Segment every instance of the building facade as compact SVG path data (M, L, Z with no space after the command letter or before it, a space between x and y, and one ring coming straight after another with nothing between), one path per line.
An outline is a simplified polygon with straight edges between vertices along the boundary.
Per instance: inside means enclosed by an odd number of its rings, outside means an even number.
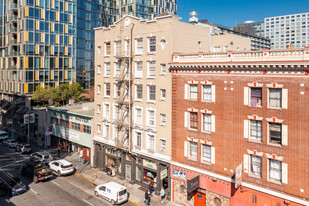
M309 166L308 155L309 142L307 136L308 108L305 103L308 99L307 91L309 87L308 71L309 67L309 49L296 49L292 50L274 50L239 52L229 52L218 54L207 53L191 54L173 54L173 61L169 66L172 76L172 157L171 168L172 200L178 203L188 205L309 205L307 175Z
M130 16L126 16L108 28L96 28L96 38L95 103L94 126L94 166L100 168L109 167L114 173L128 180L147 187L150 182L154 183L154 187L158 192L163 186L170 192L169 176L171 155L171 96L172 92L171 75L167 70L167 65L171 60L171 53L184 51L191 52L208 51L209 45L209 32L208 28L199 27L179 21L178 17L171 15L158 17L154 20L150 21Z
M233 30L238 31L243 33L247 33L253 35L255 35L261 37L265 37L264 32L264 21L245 21L240 24L234 26L233 29Z
M264 28L265 38L269 38L271 41L271 49L278 49L287 48L287 46L291 46L295 48L309 47L309 13L298 13L300 14L284 15L282 16L268 17L264 19Z

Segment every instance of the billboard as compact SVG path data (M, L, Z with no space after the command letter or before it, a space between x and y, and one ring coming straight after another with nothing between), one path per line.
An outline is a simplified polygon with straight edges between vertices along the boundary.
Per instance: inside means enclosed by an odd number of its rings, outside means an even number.
M199 177L201 176L197 175L195 175L187 179L187 193L190 193L198 189L199 187L200 179Z
M242 181L242 164L238 165L235 169L235 187L236 189L241 185Z

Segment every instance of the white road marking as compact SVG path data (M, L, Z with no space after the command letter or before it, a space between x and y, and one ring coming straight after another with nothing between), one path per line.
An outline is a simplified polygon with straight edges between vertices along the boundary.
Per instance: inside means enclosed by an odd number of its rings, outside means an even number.
M82 200L92 206L94 205L92 204L86 200L84 199L82 199Z
M59 184L54 181L52 181L53 183L60 187L61 187L60 184Z
M6 199L4 200L8 203L10 203L10 200Z
M14 160L15 160L17 159L11 156L10 157Z
M32 189L30 189L33 193L38 194L37 192Z
M14 176L8 172L7 173L8 175L12 177Z

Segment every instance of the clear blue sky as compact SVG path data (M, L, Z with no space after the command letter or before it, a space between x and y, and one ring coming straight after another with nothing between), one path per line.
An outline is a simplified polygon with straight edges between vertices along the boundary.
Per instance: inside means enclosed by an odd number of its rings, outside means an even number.
M263 21L265 17L270 17L275 16L309 12L309 0L177 0L178 8L177 12L178 16L182 17L182 21L188 22L189 17L189 13L194 10L198 12L198 16L199 20L206 19L212 23L233 27L236 23L240 23L243 21L248 20Z

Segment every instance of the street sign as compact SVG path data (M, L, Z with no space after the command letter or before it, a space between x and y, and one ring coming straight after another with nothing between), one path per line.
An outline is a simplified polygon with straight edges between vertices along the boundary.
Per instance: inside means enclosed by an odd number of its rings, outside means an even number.
M238 165L235 169L235 187L236 189L241 185L242 181L242 164Z
M28 124L29 122L29 114L24 114L24 124ZM30 116L30 123L34 123L35 121L35 114L31 113Z
M201 176L197 175L195 175L187 179L187 193L190 193L198 189L200 185L200 179L199 177Z

